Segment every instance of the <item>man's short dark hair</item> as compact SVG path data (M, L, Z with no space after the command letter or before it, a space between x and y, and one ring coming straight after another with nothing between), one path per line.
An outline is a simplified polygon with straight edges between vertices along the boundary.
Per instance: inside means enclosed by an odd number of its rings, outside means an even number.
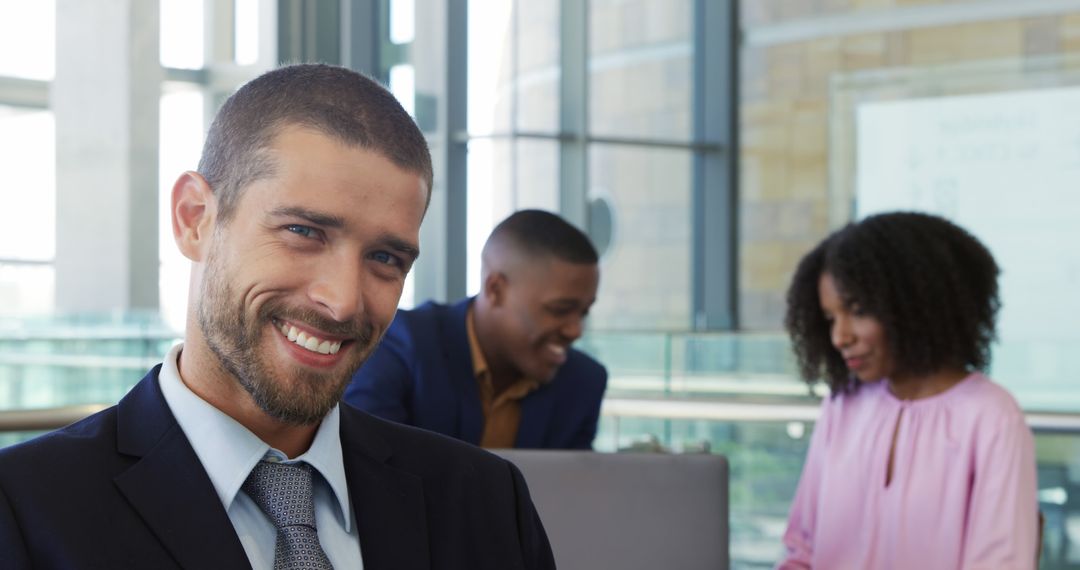
M818 286L822 273L830 273L844 303L876 318L882 324L896 374L926 375L947 367L983 370L989 365L997 315L1000 305L997 280L999 269L988 249L967 231L941 217L921 213L897 212L872 216L834 232L801 260L787 294L786 328L790 334L802 376L809 382L825 379L834 394L853 391L857 388L839 352L832 346L829 326L820 306Z
M393 95L375 81L349 69L321 64L296 64L272 70L245 84L227 100L217 114L207 135L198 169L218 198L220 219L229 220L244 188L255 181L273 175L275 165L267 150L278 133L286 126L306 127L339 140L347 145L374 151L403 169L420 175L426 184L430 202L433 173L430 154L423 134Z
M488 240L508 242L520 251L531 257L549 255L566 262L578 264L597 264L598 254L588 237L580 230L557 215L546 211L531 209L517 211L497 225Z

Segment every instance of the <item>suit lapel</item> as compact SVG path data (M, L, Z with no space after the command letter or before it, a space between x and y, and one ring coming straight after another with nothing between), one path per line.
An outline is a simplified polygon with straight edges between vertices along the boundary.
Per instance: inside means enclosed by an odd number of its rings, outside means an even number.
M545 436L552 417L555 400L555 392L550 384L538 388L521 400L521 416L515 443L515 448L545 448Z
M185 568L250 568L250 564L225 510L197 456L165 402L158 385L158 367L151 371L118 405L117 437L119 453L142 458L138 462L115 478L116 485L173 557Z
M385 463L393 453L389 444L374 434L374 430L363 424L374 421L361 413L343 405L341 409L341 440L350 497L355 515L365 570L427 570L431 565L427 530L426 511L422 482L418 476L397 469Z
M439 325L442 331L444 355L448 364L447 376L454 385L454 392L459 395L457 403L459 424L459 439L478 445L481 439L483 430L483 412L481 408L480 397L472 360L466 325L466 319L468 308L472 302L471 298L460 302L441 315Z

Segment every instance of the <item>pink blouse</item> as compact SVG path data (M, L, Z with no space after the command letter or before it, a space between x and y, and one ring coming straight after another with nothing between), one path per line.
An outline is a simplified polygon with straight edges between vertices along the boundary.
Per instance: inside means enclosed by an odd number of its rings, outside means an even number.
M1037 541L1037 485L1033 435L1012 395L977 372L941 394L908 402L893 397L884 381L862 385L854 395L824 399L783 538L788 554L776 567L780 569L1026 569L1035 568ZM897 431L891 483L886 486L886 471L894 427Z

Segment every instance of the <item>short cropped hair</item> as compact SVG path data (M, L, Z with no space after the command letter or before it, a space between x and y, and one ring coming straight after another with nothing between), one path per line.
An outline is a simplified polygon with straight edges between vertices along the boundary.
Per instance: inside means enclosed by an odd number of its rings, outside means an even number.
M872 216L834 232L805 256L799 264L787 294L786 327L790 335L803 379L812 383L824 378L834 394L855 391L859 385L849 373L840 353L832 346L830 329L820 306L818 287L823 272L831 275L843 302L880 320L897 375L926 375L953 365L968 370L985 370L991 360L991 345L996 337L995 324L1000 305L998 282L999 268L987 248L968 232L943 218L923 213L897 212Z
M247 83L227 99L217 114L208 132L198 169L216 195L219 203L219 216L225 221L230 220L243 189L255 181L273 175L275 164L267 152L275 136L286 126L297 126L310 128L352 146L377 152L401 168L420 175L427 186L427 199L430 203L433 173L430 153L424 136L397 100L377 82L349 69L322 64L296 64L282 67L266 73Z
M530 209L515 212L496 226L489 237L488 242L507 242L530 257L549 255L566 262L578 264L595 264L599 261L597 252L590 240L583 232L557 215L546 211Z

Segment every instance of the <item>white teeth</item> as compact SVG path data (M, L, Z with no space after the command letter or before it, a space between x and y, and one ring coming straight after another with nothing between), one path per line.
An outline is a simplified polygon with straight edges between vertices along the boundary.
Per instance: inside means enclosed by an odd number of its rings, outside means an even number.
M296 327L286 324L282 324L280 330L289 340L310 351L322 354L337 354L341 347L343 341L334 341L322 340L303 331L299 331Z
M558 345L549 345L549 347L555 354L562 355L566 353L566 351L565 347Z

